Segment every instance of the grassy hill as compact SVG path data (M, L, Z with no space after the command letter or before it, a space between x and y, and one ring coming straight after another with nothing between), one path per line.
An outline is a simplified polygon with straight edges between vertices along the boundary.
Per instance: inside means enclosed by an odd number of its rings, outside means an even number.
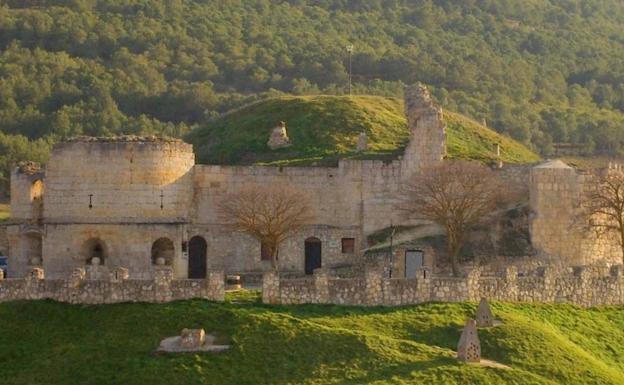
M249 105L225 115L192 132L186 139L194 144L199 163L235 164L318 165L335 164L338 158L392 159L402 153L409 137L403 109L403 103L401 99L372 96L308 96L302 97L289 96L266 99ZM444 116L448 127L448 155L452 158L463 158L489 161L495 158L495 143L501 143L503 161L514 163L534 162L539 159L537 155L516 141L501 135L459 114L445 112ZM289 136L293 144L289 147L271 151L266 144L272 130L279 121L286 121ZM365 153L355 152L358 135L363 130L368 135L369 151Z
M2 384L209 384L213 385L308 384L386 384L557 385L614 385L624 383L624 308L600 308L585 310L566 305L547 305L493 304L494 314L505 322L501 327L479 331L484 357L508 365L512 369L497 369L461 364L453 358L463 321L474 313L476 303L434 304L396 308L369 308L307 305L303 306L263 306L252 296L239 294L220 304L197 300L160 304L127 304L92 306L66 305L47 301L0 303L2 330L0 337L0 361L2 365ZM232 343L232 350L221 354L156 355L152 352L162 338L178 334L183 327L202 327L218 336L219 342Z

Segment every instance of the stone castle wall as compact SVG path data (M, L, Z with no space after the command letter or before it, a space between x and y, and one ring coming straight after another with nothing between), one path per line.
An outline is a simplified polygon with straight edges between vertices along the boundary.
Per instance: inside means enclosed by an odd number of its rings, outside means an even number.
M174 280L171 269L163 268L157 271L154 278L149 280L128 279L128 271L122 268L111 272L101 279L91 279L85 269L74 269L69 278L59 279L45 279L44 269L34 269L26 278L16 279L0 279L0 302L19 300L31 300L50 299L62 302L85 304L97 304L131 302L157 302L157 303L196 298L218 301L224 301L224 276L223 271L208 271L207 279L199 280Z
M531 208L533 212L533 216L530 226L531 240L534 247L546 256L565 261L569 265L581 265L602 262L610 264L621 262L621 252L616 237L610 235L599 237L591 230L584 228L580 214L582 200L586 190L592 188L593 175L589 173L583 174L559 161L551 161L533 168L531 172L530 190Z
M34 200L38 194L40 198L43 191L38 191L38 183L40 189L43 185L43 182L45 178L45 174L38 164L32 163L27 163L14 167L11 173L11 188L10 199L11 217L18 220L29 221L36 219L37 212L41 210L43 202Z
M60 143L54 146L46 172L44 216L48 223L87 223L144 222L148 221L165 222L184 221L191 203L192 195L191 186L194 157L192 146L181 141L138 141L126 140L122 137L118 140L78 140Z
M386 279L380 271L372 269L368 270L363 278L342 279L330 277L327 271L320 269L315 272L313 278L295 279L280 279L274 271L265 273L263 279L263 302L271 304L295 304L310 303L373 306L381 305L388 306L410 305L434 301L443 302L452 302L475 301L481 298L510 302L570 303L585 307L604 305L624 304L624 278L621 265L616 265L607 270L593 267L578 267L570 271L544 267L534 271L530 274L520 276L515 267L506 268L500 275L482 276L479 269L471 270L467 276L461 278L432 275L428 269L422 269L415 279Z

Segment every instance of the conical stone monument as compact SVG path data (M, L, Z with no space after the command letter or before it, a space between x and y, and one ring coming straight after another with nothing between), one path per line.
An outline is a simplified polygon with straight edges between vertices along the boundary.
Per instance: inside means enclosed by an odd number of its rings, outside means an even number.
M482 298L477 309L476 316L476 323L477 327L482 328L494 327L494 318L492 312L488 303L486 299Z
M458 360L465 362L479 363L481 359L481 347L477 332L476 324L475 320L467 320L463 330L458 344L457 355Z

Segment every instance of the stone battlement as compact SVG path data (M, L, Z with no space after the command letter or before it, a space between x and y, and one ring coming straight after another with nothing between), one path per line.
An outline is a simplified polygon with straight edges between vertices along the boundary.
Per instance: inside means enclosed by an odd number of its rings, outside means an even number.
M206 279L174 279L171 269L163 268L156 274L153 280L128 279L128 274L119 274L120 269L110 275L109 279L87 279L84 269L79 268L74 270L68 279L45 279L43 269L35 268L26 278L18 279L0 279L0 302L19 300L29 300L50 299L62 302L82 304L102 304L128 302L144 302L157 303L196 298L218 301L224 301L224 272L220 270L209 271Z
M347 279L332 278L326 270L315 270L313 279L280 279L275 272L266 272L263 278L263 302L273 304L296 304L309 303L375 306L379 305L390 306L410 305L428 302L451 302L476 301L480 298L510 302L570 303L585 307L601 305L624 304L624 278L621 264L607 269L583 266L561 271L548 267L540 268L520 277L515 267L509 267L501 274L490 276L482 276L480 269L473 269L464 277L435 276L427 269L421 269L415 279L392 279L384 278L379 270L368 270L363 277Z

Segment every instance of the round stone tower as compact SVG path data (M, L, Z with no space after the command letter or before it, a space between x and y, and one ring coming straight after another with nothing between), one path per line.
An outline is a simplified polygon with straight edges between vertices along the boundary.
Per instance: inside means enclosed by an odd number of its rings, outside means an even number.
M44 213L44 220L48 223L103 223L120 222L167 223L184 221L192 198L192 171L194 163L192 146L176 139L166 139L134 137L99 138L81 137L63 142L54 146L47 168Z

